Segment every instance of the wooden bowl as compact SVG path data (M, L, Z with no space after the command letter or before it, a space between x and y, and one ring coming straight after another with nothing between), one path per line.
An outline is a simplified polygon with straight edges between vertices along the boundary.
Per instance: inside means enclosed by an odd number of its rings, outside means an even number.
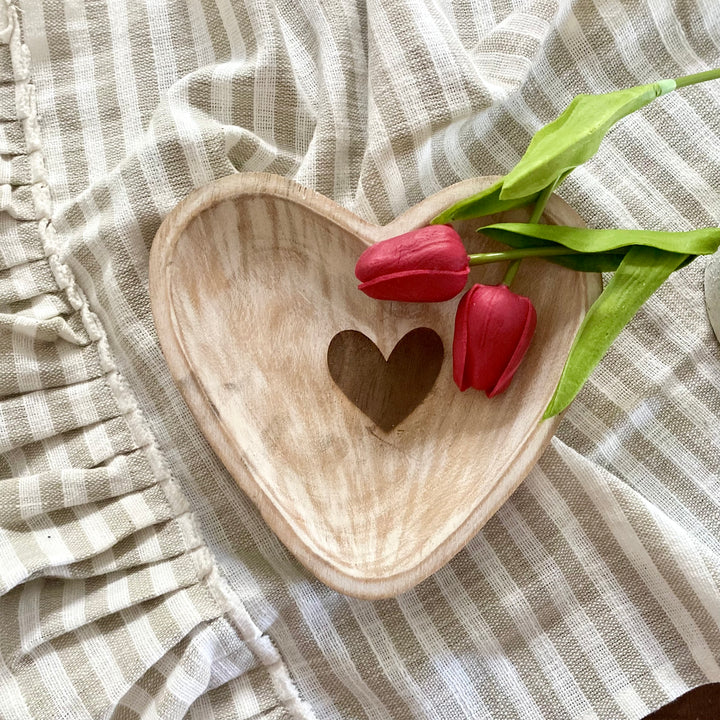
M444 303L422 304L373 301L358 290L353 266L368 245L424 225L448 205L493 183L496 177L468 179L431 196L384 227L369 224L322 196L283 178L265 174L237 174L200 188L171 212L157 233L150 258L150 295L158 336L171 373L205 436L236 481L257 506L267 523L296 557L323 582L345 594L365 598L393 597L424 579L457 553L520 484L549 442L559 419L541 421L579 324L601 287L599 276L576 273L539 260L524 260L512 289L531 298L538 312L538 326L531 348L507 392L491 400L473 389L461 393L453 383L451 351L457 298ZM371 338L386 358L403 335L418 327L432 328L441 338L445 353L436 381L420 405L404 420L386 431L362 412L333 381L328 366L328 347L341 331L356 330ZM495 246L474 230L499 218L490 217L455 225L471 253ZM557 197L552 197L544 217L547 222L582 226L580 218ZM472 269L471 282L499 283L505 268L501 264ZM525 212L503 213L503 219L527 218Z

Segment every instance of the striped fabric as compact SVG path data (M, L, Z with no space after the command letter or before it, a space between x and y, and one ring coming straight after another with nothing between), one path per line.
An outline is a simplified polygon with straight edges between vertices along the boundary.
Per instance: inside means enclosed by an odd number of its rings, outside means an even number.
M272 171L312 187L373 222L384 223L424 197L464 177L505 172L519 159L531 135L580 92L605 91L720 66L720 17L715 0L255 0L20 0L0 0L0 617L0 719L78 718L419 719L638 719L699 683L720 680L720 352L704 311L702 259L679 272L651 299L607 354L529 478L482 531L442 570L398 599L370 602L343 597L313 579L277 540L207 446L168 375L148 310L148 251L162 218L195 187L236 171ZM595 159L569 177L559 192L591 225L683 229L719 224L720 213L720 82L672 92L616 127Z

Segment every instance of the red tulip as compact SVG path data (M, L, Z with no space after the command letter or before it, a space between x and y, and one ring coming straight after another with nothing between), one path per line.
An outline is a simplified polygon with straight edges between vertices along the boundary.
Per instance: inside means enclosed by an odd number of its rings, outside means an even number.
M536 312L529 298L514 293L505 285L490 286L475 284L462 298L457 309L453 347L453 377L461 392L470 387L485 391L488 397L492 397L506 390L528 348L536 326Z
M355 274L361 282L359 289L374 299L408 302L429 302L449 300L461 292L466 283L469 272L468 256L458 233L450 225L435 225L421 228L377 243L363 252L356 265Z

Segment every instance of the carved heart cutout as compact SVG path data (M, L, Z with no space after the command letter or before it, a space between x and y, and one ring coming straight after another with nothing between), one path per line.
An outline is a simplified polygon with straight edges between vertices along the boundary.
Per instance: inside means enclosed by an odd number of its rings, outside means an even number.
M321 196L278 176L239 173L199 189L170 213L157 234L151 253L151 302L160 341L172 375L209 443L282 541L318 578L344 593L368 598L394 596L420 581L453 556L505 500L532 467L552 435L559 419L540 422L584 313L600 290L599 278L538 261L524 261L513 287L533 300L539 319L532 345L508 392L491 400L473 389L460 393L445 362L429 394L398 427L379 433L331 380L326 352L333 337L350 326L372 338L380 348L390 348L407 332L422 325L436 330L445 348L451 347L457 301L423 304L374 301L358 291L353 270L358 257L367 245L423 225L445 207L490 185L496 178L474 178L439 192L384 227L373 226ZM470 253L496 246L475 232L477 221L456 224ZM579 225L579 218L557 198L550 199L545 221ZM490 266L472 269L472 282L499 283L505 268ZM516 212L501 219L524 219ZM483 218L489 225L502 217Z
M442 340L435 331L429 328L418 328L406 334L397 344L386 361L376 344L362 333L354 330L343 331L334 336L328 348L327 361L331 377L348 399L383 430L390 431L406 418L424 399L430 391L440 370L444 354Z

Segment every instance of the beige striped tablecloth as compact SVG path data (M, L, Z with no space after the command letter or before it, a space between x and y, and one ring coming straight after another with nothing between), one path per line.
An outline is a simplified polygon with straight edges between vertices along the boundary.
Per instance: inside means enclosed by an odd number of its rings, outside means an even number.
M696 685L720 678L720 350L704 313L701 259L673 276L623 332L569 412L539 465L491 522L444 569L397 599L371 603L343 597L311 578L271 533L205 443L168 374L154 330L148 300L148 251L162 218L195 187L233 172L264 171L290 176L373 222L384 223L426 196L465 177L504 172L518 160L533 133L580 92L600 92L720 66L720 8L714 0L396 0L0 0L0 719L156 718L521 720L639 718ZM615 128L595 159L572 174L558 192L593 225L687 230L720 221L720 81L669 94Z

